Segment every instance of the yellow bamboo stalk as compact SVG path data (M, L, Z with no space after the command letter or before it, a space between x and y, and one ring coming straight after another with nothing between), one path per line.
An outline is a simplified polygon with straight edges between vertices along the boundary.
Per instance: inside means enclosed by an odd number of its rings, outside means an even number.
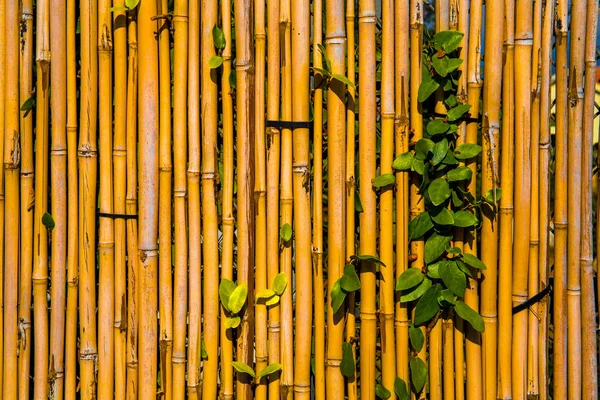
M505 16L504 33L504 47L505 59L503 67L502 96L502 110L501 177L500 186L502 190L499 211L500 215L499 220L500 237L499 242L500 257L498 263L498 337L502 338L498 343L498 388L497 399L511 399L512 394L511 366L512 360L512 273L513 209L514 145L514 73L515 69L514 56L514 0L505 1L504 12Z
M127 271L128 280L127 307L127 378L126 395L128 400L138 399L138 310L138 286L140 282L138 272L138 226L137 219L131 218L126 221L128 262ZM137 68L138 63L137 48L137 9L130 12L130 18L128 36L129 57L128 62L127 109L126 143L127 153L127 178L126 211L128 215L136 215L137 211L137 96L138 77Z
M5 262L4 257L5 251L4 247L5 241L4 235L5 229L5 215L4 154L5 130L5 112L6 90L6 83L5 79L0 79L0 154L2 158L0 165L0 290L4 291L4 268ZM6 1L0 4L0 24L3 28L0 31L0 41L3 45L0 48L0 76L5 76L6 70ZM0 354L4 354L4 317L3 312L0 312ZM3 361L0 359L0 377L3 377ZM0 307L3 308L4 300L4 296L0 294ZM0 393L3 393L3 389L2 378L0 378Z
M285 121L292 121L292 78L291 37L291 0L283 0L280 4L280 15L281 55L281 93L282 97L281 114L281 119ZM281 298L281 363L282 367L281 380L281 393L284 399L290 400L293 396L292 388L294 375L293 352L293 320L292 290L286 290ZM283 129L281 143L281 190L280 197L281 205L280 220L281 226L287 224L292 225L293 190L292 181L292 133L290 129ZM280 257L280 270L291 282L292 278L292 245L288 243L283 246Z
M67 300L65 340L65 379L64 390L65 398L75 398L76 394L77 374L77 359L78 351L77 347L78 287L78 274L79 250L78 235L79 231L78 224L79 220L78 191L77 133L77 115L76 72L77 68L76 61L76 9L75 0L69 0L66 4L66 86L67 94L66 98L67 114L66 128L67 134L67 141L68 197L67 202L68 212L67 225L68 229L67 236ZM60 90L57 95L60 99Z
M254 108L255 112L255 160L254 167L256 172L255 177L254 196L256 204L256 222L255 239L256 243L255 262L255 288L257 294L268 287L267 270L267 241L266 174L265 97L265 70L266 62L265 1L256 1L254 6L255 58L255 83L256 91ZM256 371L260 372L268 365L267 338L267 308L263 301L255 303L255 337ZM259 381L254 393L256 399L263 400L267 398L267 379L263 378Z
M79 253L80 276L79 285L80 301L79 305L80 323L80 343L79 354L81 399L94 399L97 395L96 386L96 371L98 358L96 338L96 281L95 277L96 265L96 242L97 176L97 141L96 122L98 107L98 53L96 49L97 39L97 0L81 3L80 13L81 32L80 36L81 52L80 120L79 146L78 150L79 162L79 200L80 210Z
M552 41L553 13L554 4L546 2L543 8L542 27L542 36L540 66L540 130L539 179L540 183L539 192L539 216L540 220L539 235L539 274L540 288L546 288L549 283L549 264L548 260L549 246L549 211L550 207L549 174L549 165L551 157L550 150L550 85ZM542 383L539 387L540 398L548 398L548 350L548 322L549 316L548 303L548 296L539 303L539 312L540 320L538 333L539 359L539 374L538 381Z
M237 360L246 364L252 366L252 349L254 325L253 304L253 286L254 276L253 272L254 252L254 209L252 195L254 184L254 172L251 166L254 161L254 139L252 130L254 114L254 87L252 72L254 68L253 51L253 27L251 21L252 5L250 0L236 0L234 9L236 45L236 84L237 88L236 97L237 121L237 170L246 172L237 174L237 214L238 218L237 233L237 276L238 284L247 284L249 293L247 305L242 311L242 320L237 345ZM236 391L236 398L240 400L248 400L252 396L250 383L239 376Z
M219 313L219 297L218 293L219 281L218 217L215 182L218 173L217 166L217 123L218 115L217 106L218 99L217 70L208 68L208 60L215 55L215 48L212 37L212 30L218 19L218 0L202 0L202 9L201 39L202 69L201 75L202 97L202 176L203 248L204 282L203 301L204 341L209 358L203 361L203 375L202 398L217 398L219 327L218 321Z
M33 245L34 233L34 204L35 200L34 179L35 174L34 155L33 114L30 108L29 112L21 111L20 149L21 153L20 192L21 231L20 236L20 267L18 283L19 287L19 352L18 387L19 399L28 399L30 395L30 390L32 335L31 325L32 293L32 277L34 249ZM35 96L33 78L33 53L35 43L33 33L33 0L26 0L21 3L20 16L20 104Z
M48 188L48 158L49 126L50 44L49 19L50 5L48 1L43 0L37 3L36 12L36 109L35 170L37 174L35 181L34 230L34 265L32 277L34 300L35 347L34 380L34 400L45 400L48 396L48 373L49 335L47 310L48 306L47 292L48 280L48 231L42 222L42 216L47 212Z
M174 208L174 246L175 260L173 286L174 293L173 314L173 351L172 358L173 382L172 386L173 394L173 400L181 400L185 398L186 342L188 287L187 273L188 269L188 248L186 212L187 126L187 90L188 0L176 0L174 6L173 22L174 30L173 88L173 148L174 170L173 198Z
M581 278L580 260L581 256L581 161L583 126L583 98L585 42L586 8L586 0L573 0L571 7L569 73L568 112L568 151L567 201L568 205L567 216L568 221L567 234L567 299L568 337L567 341L568 367L568 399L580 399L582 394L581 387L581 365L582 361L581 346Z
M17 285L19 268L19 241L20 233L19 180L21 156L20 152L19 99L19 79L6 79L4 84L5 92L4 108L0 112L4 112L4 152L3 157L6 195L5 204L5 214L6 218L4 227L5 245L5 251L3 281L3 351L3 399L16 400L18 392L17 379L18 324L17 313L18 291ZM14 77L19 76L19 1L13 0L4 2L2 7L5 11L2 16L5 44L4 48L5 62L5 73Z
M592 187L593 143L594 105L596 74L596 57L595 59L598 18L598 4L593 1L588 1L586 9L587 23L585 33L585 77L583 115L583 144L581 180L582 199L581 220L581 259L580 263L581 273L581 290L582 298L581 302L582 340L582 399L598 400L598 388L597 341L595 317L596 309L593 280L594 275L593 266L593 227L592 206L593 198Z
M556 7L555 31L556 41L556 109L555 157L554 232L554 259L553 332L553 398L567 398L567 255L567 167L568 163L567 152L567 67L567 46L568 28L567 24L568 6L567 1L559 1Z
M386 266L381 269L380 296L379 301L382 375L381 384L393 393L394 382L396 377L396 356L394 324L394 308L395 286L393 232L393 196L394 192L393 188L382 189L380 196L380 249L379 254L382 261ZM392 165L394 154L394 125L395 117L394 52L394 1L386 0L382 2L382 70L381 93L381 157L380 174L393 174ZM389 399L395 399L395 393Z
M278 128L271 127L266 129L267 139L267 181L266 185L267 195L267 208L269 212L267 216L267 280L271 284L279 272L279 187L280 165L280 132ZM278 120L280 107L280 46L279 13L280 2L269 0L267 4L269 10L267 18L267 72L268 76L267 89L267 120ZM268 364L280 363L280 306L277 304L268 308ZM225 142L225 132L223 143L230 143L231 148L228 152L224 169L224 173L229 183L229 197L224 197L224 210L231 210L231 198L233 190L233 126L230 122L228 134L228 142ZM280 392L280 381L279 376L270 376L269 381L268 397L278 399ZM228 76L225 72L229 66L224 63L224 81L229 85ZM231 100L229 96L229 118L232 119ZM233 241L233 224L229 230ZM230 46L224 50L231 52ZM222 16L225 20L225 11Z
M204 63L200 67L200 5L200 0L191 0L189 4L188 46L188 160L187 181L188 185L188 209L189 227L188 236L189 272L188 282L189 300L188 316L189 326L187 354L187 396L192 400L199 399L201 327L201 303L202 299L201 282L201 223L200 182L201 166L200 162L201 138L200 116L201 111L200 96L200 69L209 67Z

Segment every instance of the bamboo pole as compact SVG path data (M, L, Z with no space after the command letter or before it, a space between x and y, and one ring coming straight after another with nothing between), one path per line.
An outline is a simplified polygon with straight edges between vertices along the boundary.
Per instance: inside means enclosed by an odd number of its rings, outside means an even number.
M252 365L252 349L254 325L253 304L253 283L254 239L252 234L254 230L254 211L252 195L254 184L254 172L251 166L254 161L254 133L252 128L254 124L254 73L253 47L251 39L253 37L252 9L250 0L236 0L234 9L237 63L236 61L236 82L237 136L236 140L237 150L237 170L245 172L237 174L237 208L238 212L237 247L237 258L238 284L247 284L249 294L246 308L242 310L243 314L237 345L237 360L248 365ZM236 398L240 400L248 400L251 396L251 387L246 379L238 375Z
M6 82L6 79L0 79L0 154L2 158L0 165L0 289L4 294L5 257L5 250L4 246L5 242L5 188L4 157L5 127ZM2 27L0 30L0 43L3 43L0 47L0 77L5 76L6 70L6 2L0 2L0 24ZM0 354L4 354L4 296L0 293L0 308L3 312L0 312ZM0 394L3 393L3 386L2 382L3 372L3 360L0 360Z
M269 212L267 216L267 282L272 283L279 272L279 190L281 137L279 128L270 127L266 129L267 173L267 181L266 185L267 195L267 208ZM280 115L280 45L279 14L280 2L269 0L267 4L269 11L267 17L267 120L278 120ZM268 308L268 364L280 363L280 307L279 303ZM231 147L230 154L226 161L224 172L231 171L229 175L225 174L229 183L229 193L233 194L233 127L231 122L227 137ZM268 398L278 399L280 394L280 381L279 376L269 376ZM224 197L224 202L231 211L231 199ZM233 241L233 225L231 224L231 236ZM224 71L224 81L229 79L225 75L226 65ZM231 108L231 97L227 99ZM233 109L230 117L232 120Z
M186 205L187 131L187 72L188 62L187 58L188 26L188 0L177 0L174 5L173 23L174 29L173 86L173 150L174 172L173 188L174 218L174 243L175 263L174 268L173 289L175 293L173 307L173 352L172 356L173 384L173 400L181 400L185 398L186 346L188 287L187 275L188 271L188 245L186 215Z
M202 96L201 100L202 140L202 205L203 233L202 237L204 258L203 262L204 268L203 312L205 346L209 357L203 363L203 374L202 397L207 398L217 398L217 388L219 333L219 298L218 294L219 280L218 218L215 181L217 176L217 128L218 120L217 104L218 100L217 73L216 69L209 69L207 65L210 58L215 55L215 48L212 37L212 29L216 25L218 17L218 0L202 0L201 42L202 66L201 78Z
M18 294L17 286L19 267L20 209L19 188L20 163L21 159L19 133L20 135L19 116L19 79L6 79L4 84L5 92L4 108L0 111L5 115L4 124L4 152L3 157L5 181L5 214L4 237L5 251L3 281L3 359L3 399L16 400L17 396L18 362L17 358L18 344L18 318L17 314ZM15 77L19 76L19 3L15 0L3 2L3 26L5 42L4 50L5 60L5 74Z
M394 301L395 291L393 229L393 196L394 192L393 188L386 188L380 194L380 249L379 254L382 261L386 266L381 269L381 277L379 299L379 308L382 374L381 384L387 388L393 388L396 375L396 353L394 331ZM395 109L394 97L395 93L394 76L394 1L387 0L382 2L382 70L381 93L381 157L380 174L393 174L392 167L394 152L394 131ZM395 393L389 399L395 399Z
M34 299L34 314L35 336L33 341L34 345L35 359L33 375L34 381L34 400L45 400L48 396L48 375L49 333L47 309L48 305L47 291L48 285L48 231L43 224L42 217L48 210L48 170L49 114L50 60L50 44L49 19L50 5L49 1L43 0L37 3L36 13L36 107L35 170L37 174L35 182L33 269L32 279Z
M78 178L77 142L77 114L76 73L77 69L76 60L76 7L75 0L69 0L66 4L66 86L67 94L66 98L67 114L66 128L67 134L67 141L68 197L67 202L68 212L67 225L68 229L67 236L67 299L65 345L65 381L64 390L65 398L72 398L76 397L77 360L78 300L79 249L78 236L79 231ZM60 91L55 95L60 98Z
M118 217L114 222L114 274L115 278L114 287L114 349L115 383L114 398L120 400L125 399L126 393L127 311L127 266L126 255L127 247L126 220ZM126 135L127 113L127 96L116 95L114 99L114 137L112 153L112 157L114 176L113 207L115 214L126 215L126 209L127 162ZM114 30L113 37L114 93L127 93L127 30L126 21L127 15L125 11L118 11L113 13L113 23ZM124 0L117 0L113 2L115 7L124 7Z
M592 186L593 144L594 104L596 77L596 57L595 59L598 20L598 3L588 0L586 9L587 23L585 33L585 50L584 54L585 66L585 77L582 132L583 142L581 184L582 193L581 226L581 258L580 262L581 274L581 289L582 299L581 303L582 339L582 399L598 400L598 388L597 341L595 317L596 309L593 280L594 276L593 265L593 215L592 206L593 200Z
M567 167L568 163L567 152L567 57L567 40L568 34L567 19L568 9L566 1L559 1L556 7L555 31L556 41L556 109L555 157L554 214L554 280L553 323L554 329L553 340L553 398L567 398L567 284Z
M112 23L109 9L111 2L107 0L98 0L98 34L97 43L99 74L99 161L102 166L99 171L100 187L99 209L100 213L99 222L98 254L99 264L98 321L98 368L97 375L99 399L110 399L114 397L114 255L114 222L110 214L114 212L113 203L113 190L112 139L113 135L112 104Z
M94 46L97 42L97 1L82 2L80 10L82 17L80 17L81 29L81 78L80 101L80 126L78 154L79 158L79 203L80 209L79 254L80 276L79 285L80 301L79 305L80 329L80 348L79 352L81 399L94 399L97 395L96 386L96 371L98 359L96 336L96 281L95 277L96 263L95 243L96 239L97 175L97 142L96 121L98 109L98 70L98 54Z

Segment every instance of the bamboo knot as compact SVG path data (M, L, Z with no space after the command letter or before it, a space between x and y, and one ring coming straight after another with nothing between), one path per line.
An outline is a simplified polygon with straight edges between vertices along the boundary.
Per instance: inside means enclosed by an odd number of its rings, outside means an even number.
M346 37L344 34L338 33L334 33L326 35L324 43L328 44L332 44L330 45L339 44L345 44L346 42Z
M234 225L235 219L233 217L229 216L230 217L223 217L222 220L223 225L232 226Z
M377 15L375 10L366 10L362 11L359 11L358 18L359 24L367 24L371 23L375 24L377 21Z
M97 156L97 152L95 149L87 148L83 148L83 147L78 150L78 156L81 158L96 158Z
M266 40L267 36L266 33L262 32L259 33L257 32L256 31L254 35L256 40Z
M176 198L185 198L186 196L186 190L174 190L174 192L173 196Z
M407 327L411 325L410 321L406 320L402 320L398 318L396 318L394 319L395 323L394 325L397 327Z
M173 170L172 166L170 165L166 165L164 166L160 166L159 168L159 172L172 172ZM113 154L114 156L114 153Z
M326 361L326 365L329 367L339 368L341 364L342 359L328 358Z
M67 155L67 149L63 148L59 149L51 149L50 154L52 156L56 156Z
M268 356L264 355L257 355L256 357L256 361L257 363L264 362L268 362Z
M360 315L360 319L363 320L377 320L377 312L374 312L361 310Z
M181 22L188 23L189 19L188 15L182 14L172 14L172 21L175 22Z
M204 180L214 180L216 177L217 176L215 172L202 172L201 175L201 179Z
M83 361L89 360L96 361L98 357L98 355L97 353L92 351L87 351L85 350L81 352L80 351L79 358L82 362Z
M274 333L280 332L281 331L279 323L269 323L267 326L269 332Z
M34 285L47 284L48 280L48 276L47 275L45 276L32 276L32 282Z
M173 364L186 364L186 360L185 356L178 356L172 355L171 359Z
M395 120L396 115L395 114L394 112L381 112L381 116L382 120L388 120L390 119Z
M309 393L310 391L310 384L300 383L296 383L294 386L294 392L297 393Z

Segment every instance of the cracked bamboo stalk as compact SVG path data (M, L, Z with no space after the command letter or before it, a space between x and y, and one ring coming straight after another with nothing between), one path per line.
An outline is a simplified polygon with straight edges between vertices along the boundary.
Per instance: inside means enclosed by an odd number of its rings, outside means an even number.
M174 254L175 252L173 287L175 293L173 307L173 344L172 363L173 377L172 396L173 400L183 400L185 396L186 350L186 342L188 287L187 271L188 267L188 249L186 209L187 130L187 78L188 62L187 58L188 50L188 0L176 0L174 6L173 22L174 30L173 85L173 147L174 177L173 182Z

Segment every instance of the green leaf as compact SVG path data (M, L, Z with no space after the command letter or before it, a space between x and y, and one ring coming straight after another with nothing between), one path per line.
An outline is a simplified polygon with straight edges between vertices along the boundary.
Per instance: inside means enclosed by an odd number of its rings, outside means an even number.
M433 165L437 165L445 159L447 153L449 148L448 145L448 140L445 138L438 142L436 143L432 150L433 154L432 161Z
M230 72L228 79L229 81L229 85L232 87L230 88L236 89L236 72L233 68Z
M402 379L398 377L396 377L394 383L394 390L397 396L398 400L409 400L410 396L407 387L406 382Z
M442 134L447 132L450 127L450 125L446 123L443 119L434 119L428 123L426 129L429 134L432 135Z
M242 362L233 361L232 364L233 368L240 373L244 373L249 375L253 377L254 379L255 375L255 374L251 367L246 364Z
M428 212L425 211L420 214L411 221L408 228L408 234L410 239L419 239L429 231L434 226L432 221Z
M449 182L453 182L467 180L471 180L472 174L472 170L469 168L465 166L460 166L456 168L451 170L447 172L447 178Z
M445 55L439 58L437 54L431 58L433 67L440 76L445 77L450 73L454 71L462 64L463 60L456 58L450 58Z
M271 289L267 288L260 291L256 294L256 299L259 300L265 300L275 295L275 293L273 289Z
M441 85L428 73L424 72L422 81L419 87L418 92L418 102L421 103L427 100Z
M461 253L461 249L458 247L448 247L446 250L448 254L459 254Z
M486 192L486 193L484 197L484 200L491 204L494 204L494 191L491 189ZM501 188L497 188L495 189L496 197L496 201L500 201L502 194L502 190Z
M448 261L444 260L441 260L441 261L431 264L427 266L427 276L433 279L441 279L439 274L439 270L442 265Z
M409 364L410 368L411 381L416 393L419 393L423 388L426 382L427 378L427 369L426 365L422 359L417 357L411 359Z
M463 38L464 34L455 30L445 30L447 31L442 31L435 34L432 39L434 45L437 50L442 50L446 53L449 53L457 49L461 42Z
M454 309L459 316L464 320L468 321L475 330L479 332L484 332L485 328L483 320L480 314L475 311L462 301L458 300L454 306Z
M466 275L470 277L472 277L473 276L470 268L461 260L457 258L452 261L451 262L455 263L462 272Z
M240 325L241 319L239 316L235 316L233 317L228 317L225 324L226 329L232 329L236 328Z
M214 69L220 67L223 63L223 58L220 56L214 56L209 59L208 64L209 68Z
M125 5L128 9L132 10L135 9L140 2L140 0L125 0Z
M412 325L409 328L409 336L411 345L416 352L420 352L423 346L424 342L424 335L421 329Z
M485 264L478 258L475 256L471 254L465 253L467 254L463 254L463 259L466 264L470 266L478 269L485 270L486 268Z
M414 320L414 325L420 325L425 323L432 319L436 315L439 310L439 305L437 300L440 294L442 288L438 283L429 288L418 301L415 309Z
M398 279L396 285L396 290L405 290L410 289L420 284L424 280L424 276L420 269L416 268L409 268L403 272Z
M446 165L452 166L453 165L458 165L459 163L457 159L455 157L453 153L449 151L446 155L446 157L443 161L442 163Z
M444 283L448 289L452 291L456 296L460 297L464 296L466 288L466 277L464 273L460 270L455 262L450 262L445 265L440 267L439 273Z
M424 160L428 158L429 152L435 145L435 144L432 140L425 138L423 138L418 141L415 146L415 158L418 160Z
M325 69L320 68L316 67L313 67L313 70L319 73L325 77L327 77L331 76L330 72Z
M447 114L447 120L449 121L453 121L457 120L463 116L463 115L469 111L472 106L469 104L461 104L449 110Z
M207 350L205 346L204 340L202 338L201 343L201 358L204 360L208 359L208 354Z
M416 172L421 175L425 174L424 173L424 161L415 159L411 168L412 171Z
M479 221L475 215L468 211L462 210L454 213L454 226L465 228L471 227L477 225Z
M126 11L129 9L126 7L110 7L109 10L109 12L117 12Z
M275 295L270 298L266 300L265 305L271 307L269 306L273 306L279 303L280 299L280 297L279 295Z
M376 396L382 399L388 399L390 396L391 398L391 392L382 385L378 383L377 383L375 387L375 390Z
M442 255L444 254L446 247L452 239L452 235L442 235L437 233L433 233L425 243L424 252L425 252L424 259L425 263L429 264L433 262Z
M35 95L33 95L30 97L21 105L20 110L23 111L27 111L32 110L36 103L36 99Z
M414 159L413 155L410 151L405 153L401 154L394 160L392 164L392 168L396 170L407 170L411 169Z
M362 213L364 210L362 203L359 196L358 192L356 192L354 197L354 201L355 211L359 213Z
M481 146L476 144L466 143L460 145L455 148L454 154L455 158L460 160L464 160L472 158L478 155L481 151Z
M214 46L218 49L224 49L226 46L226 41L225 36L223 31L219 26L215 25L212 30L212 34Z
M272 374L282 369L282 365L281 364L273 363L274 364L270 364L255 376L257 380L261 378Z
M431 201L433 205L437 206L442 204L450 197L451 193L448 182L442 178L437 178L429 185L428 189L428 193Z
M52 216L47 212L45 212L42 217L41 221L44 226L49 230L50 230L54 229L55 225L55 222Z
M458 105L458 101L457 97L453 94L451 94L444 100L447 106L452 107L456 107L454 106Z
M354 89L356 89L356 87L354 83L344 75L338 74L333 74L331 75L332 79L335 79L345 84Z
M356 260L368 262L372 262L374 263L385 267L385 264L379 259L375 256L371 255L354 255L349 258L352 260Z
M336 313L342 305L344 302L346 296L346 292L342 290L339 278L334 284L330 295L331 297L331 305L334 313Z
M292 228L289 223L284 223L280 229L280 236L283 240L285 242L289 242L292 237Z
M441 208L438 214L434 215L431 217L434 222L439 225L452 225L454 224L454 220L453 213L446 208Z
M355 372L355 362L351 344L347 342L342 342L342 358L340 366L341 372L343 376L349 378L353 376Z
M282 273L277 274L273 282L272 288L275 294L281 296L285 290L287 286L288 281L286 276L284 272L280 272Z
M246 284L242 284L237 286L235 290L230 294L228 305L229 309L233 314L237 314L243 307L246 302L248 290Z
M455 304L456 302L456 297L452 292L452 291L448 289L445 289L440 292L440 295L438 299L438 302L442 302L442 301L449 304Z
M395 182L395 176L392 174L384 174L378 176L373 179L372 180L372 186L376 188L380 188L385 187L391 185Z
M400 298L401 303L410 302L408 301L413 301L421 297L432 285L432 281L429 279L424 279L418 287L407 293L402 295Z
M344 268L344 272L340 280L340 284L341 288L347 292L354 292L360 288L360 280L355 270L355 266L351 264L347 264Z
M222 278L219 287L219 295L221 302L223 306L227 311L232 312L228 306L230 297L233 292L237 286L234 282L225 278Z

